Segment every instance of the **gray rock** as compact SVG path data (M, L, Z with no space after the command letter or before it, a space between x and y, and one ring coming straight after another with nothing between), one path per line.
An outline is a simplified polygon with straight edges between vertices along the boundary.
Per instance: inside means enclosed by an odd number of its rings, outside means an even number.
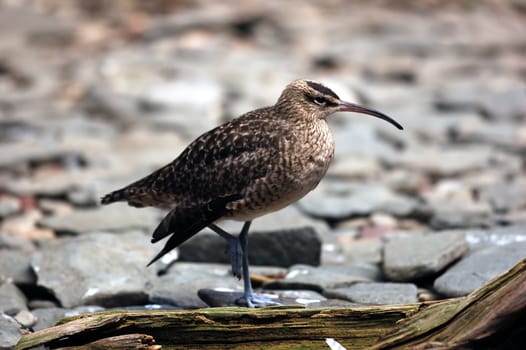
M36 316L34 314L27 310L20 310L14 317L15 320L24 327L27 328L34 326L36 324L37 320Z
M30 162L38 162L49 161L66 157L66 155L73 155L73 153L56 144L50 144L34 142L30 143L20 142L18 143L4 144L0 144L0 168L4 167L13 166Z
M4 249L8 250L10 249L30 251L34 250L34 246L31 241L15 235L6 234L0 232L0 249Z
M381 212L398 216L408 216L419 207L419 203L416 199L403 195L398 194L386 187L374 184L362 184L345 182L327 181L318 186L316 189L299 201L299 207L308 214L317 217L335 220L340 220L355 216L363 216L368 215L374 212Z
M305 265L296 265L291 267L285 278L265 284L264 287L268 289L302 289L313 290L319 292L333 288L345 287L357 282L370 282L380 279L381 272L377 266L370 264L360 263L362 264L335 265L331 265L316 267Z
M397 281L409 281L417 278L435 274L460 257L468 250L468 245L463 234L458 232L438 232L425 235L410 236L403 238L393 239L386 243L384 247L384 259L383 270L385 275L392 280Z
M275 291L275 294L278 296L279 300L287 300L291 304L299 304L308 305L313 303L317 303L328 300L327 298L317 292L310 290L284 290L282 291Z
M475 227L484 227L491 226L494 222L495 219L491 208L486 202L477 202L473 203L435 203L431 205L432 216L430 224L433 229L438 230Z
M494 153L491 149L478 146L463 147L450 148L428 147L414 147L406 151L396 158L396 163L407 167L416 170L439 176L451 176L464 173L470 171L475 171L483 169L489 166Z
M145 302L147 298L145 291L155 277L155 269L145 267L155 253L154 247L150 244L147 236L138 232L116 234L102 233L94 233L72 238L56 240L50 242L34 255L31 263L38 279L38 285L48 289L53 293L63 306L68 308L80 305L91 305L116 306L134 304ZM67 265L67 274L63 269Z
M40 225L60 233L71 233L78 234L90 232L109 231L125 231L131 229L145 229L149 231L153 230L159 221L160 215L158 210L151 208L145 208L139 209L127 206L126 204L118 203L105 207L100 207L93 209L78 210L66 215L46 217L39 221Z
M323 300L319 302L310 303L305 305L308 308L312 308L316 309L321 308L347 308L358 307L363 306L363 305L345 300L339 299L326 299L328 300Z
M502 212L506 212L526 207L526 178L523 177L509 182L498 183L482 186L478 191L480 200L489 202L495 211Z
M37 321L33 328L36 331L54 326L55 326L58 321L62 319L65 315L67 310L66 309L53 307L54 308L41 308L35 309L31 311L36 317Z
M0 313L0 350L6 350L13 349L22 335L21 326L11 317L1 312Z
M399 304L414 303L418 302L417 292L418 290L415 284L408 283L376 283L356 283L349 287L326 290L324 293L325 297L343 299L363 304L376 304L380 305L387 304Z
M10 216L17 213L21 210L21 204L19 200L15 198L11 197L0 197L0 219L3 218Z
M526 257L526 242L520 242L501 246L491 247L476 251L461 260L434 281L434 289L438 292L448 297L456 297L466 295L477 289L487 282L510 268L519 261Z
M376 264L382 262L383 246L384 244L382 240L378 238L371 238L369 239L362 239L349 241L347 244L342 245L342 249L347 261L352 262L364 262Z
M288 267L294 264L302 264L319 265L321 252L321 241L311 227L300 228L265 232L254 232L249 235L249 256L251 264ZM203 232L198 234L182 245L179 249L179 257L181 261L207 262L230 263L230 256L228 253L228 243L218 235L214 233Z
M212 289L242 291L242 283L232 276L230 270L230 265L222 264L194 263L177 263L171 267L167 274L161 276L153 282L153 286L148 292L149 302L159 304L166 304L173 305L185 308L200 308L208 306L198 296L197 292L201 289Z
M30 266L30 261L33 251L21 250L14 250L0 249L0 283L5 280L20 284L34 284L36 280L35 276Z
M0 312L13 316L22 310L27 310L27 300L25 296L13 283L5 282L0 285Z

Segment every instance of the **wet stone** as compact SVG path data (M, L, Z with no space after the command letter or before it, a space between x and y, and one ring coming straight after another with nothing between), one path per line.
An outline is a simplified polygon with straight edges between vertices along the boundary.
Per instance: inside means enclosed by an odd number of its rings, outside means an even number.
M466 295L470 293L497 276L503 273L514 265L520 260L526 257L526 241L501 246L491 247L484 249L478 250L465 257L449 269L434 282L434 289L438 292L447 297L456 297Z
M458 232L449 232L437 232L425 235L416 235L391 240L385 244L383 270L385 275L390 279L394 281L409 281L417 278L435 274L460 257L468 250L468 245L463 234Z
M399 304L414 303L418 302L417 292L418 290L414 284L408 283L378 283L356 283L349 287L330 289L324 292L325 297L343 299L362 304L375 304L379 305L394 304Z
M319 292L329 289L348 286L357 282L370 282L380 279L381 273L378 267L372 264L359 263L354 264L340 265L331 265L316 267L305 265L296 265L291 267L285 278L265 284L264 287L268 289L300 289L313 290Z
M93 209L78 210L66 215L45 217L38 222L43 227L49 228L59 233L79 234L91 232L108 231L124 231L130 229L143 229L151 231L158 223L160 216L158 210L150 208L143 208L139 210L136 208L130 207L125 204L118 203L105 207L100 207Z
M147 301L146 290L156 276L154 269L144 267L155 254L155 249L149 242L149 238L144 234L137 232L115 234L105 233L94 233L72 238L62 239L49 242L37 253L33 257L31 263L38 279L38 285L48 289L60 302L62 306L69 308L80 305L92 305L113 306L139 303ZM64 270L64 266L68 266L68 273L59 273Z
M13 316L22 310L27 310L27 300L24 294L12 283L8 282L5 282L0 285L0 312Z
M470 246L470 251L478 250L493 246L500 246L522 242L526 242L526 223L515 225L498 227L494 227L486 229L476 229L466 230L466 239Z

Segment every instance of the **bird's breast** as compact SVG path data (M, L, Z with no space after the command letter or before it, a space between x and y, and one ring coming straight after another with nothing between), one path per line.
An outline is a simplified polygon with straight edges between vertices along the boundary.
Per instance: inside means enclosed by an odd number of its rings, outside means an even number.
M265 165L268 169L265 176L257 180L247 189L245 198L232 204L231 218L238 220L248 220L281 209L298 200L316 187L325 174L334 156L334 141L331 132L325 120L316 120L311 124L298 127L293 126L285 133L279 143L275 158Z

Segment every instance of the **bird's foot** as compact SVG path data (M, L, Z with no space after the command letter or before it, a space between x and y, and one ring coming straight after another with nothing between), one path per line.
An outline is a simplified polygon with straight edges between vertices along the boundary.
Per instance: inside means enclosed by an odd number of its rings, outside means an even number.
M277 306L282 305L277 301L279 296L268 294L261 294L249 293L251 294L246 294L240 298L236 300L236 305L244 306L252 308L256 308L272 306Z
M243 251L238 238L233 236L228 238L230 255L231 264L231 268L233 276L239 280L242 276L242 267Z

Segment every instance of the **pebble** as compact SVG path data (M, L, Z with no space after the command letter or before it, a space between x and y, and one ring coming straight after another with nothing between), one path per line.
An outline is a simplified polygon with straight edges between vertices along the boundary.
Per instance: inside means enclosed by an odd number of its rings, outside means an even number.
M14 317L15 320L24 327L27 328L31 327L35 325L37 321L37 317L31 312L27 310L20 310Z

